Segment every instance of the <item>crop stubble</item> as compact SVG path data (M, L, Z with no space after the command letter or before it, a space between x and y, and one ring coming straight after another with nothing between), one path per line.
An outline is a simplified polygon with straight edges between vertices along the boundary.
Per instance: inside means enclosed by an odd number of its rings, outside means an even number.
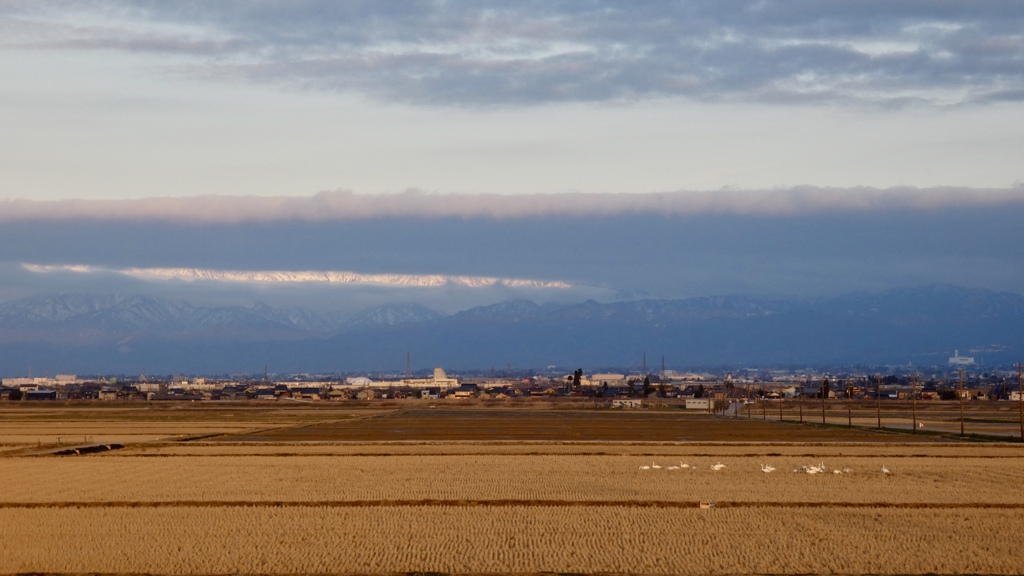
M0 457L0 572L215 573L386 573L420 571L476 573L596 572L642 574L814 573L1020 573L1024 550L1011 536L1024 529L1024 493L1017 487L1024 468L1021 449L1011 446L913 445L745 442L732 437L730 443L639 443L576 441L572 443L457 441L382 443L398 419L381 415L365 419L361 427L303 422L304 434L281 430L273 446L253 437L236 442L139 446L101 456L65 457ZM791 469L822 460L831 468L853 468L850 474L805 475ZM664 469L682 461L698 467L697 472ZM361 434L365 441L338 443L337 439ZM715 509L698 510L699 501L717 501ZM760 463L772 463L778 471L762 474ZM661 470L641 470L639 466L658 462ZM727 467L714 473L709 466L720 460ZM331 428L329 444L319 430ZM458 423L440 435L457 433ZM712 431L726 424L711 420ZM778 436L793 434L788 424ZM315 442L287 442L305 437ZM878 471L884 463L893 474Z

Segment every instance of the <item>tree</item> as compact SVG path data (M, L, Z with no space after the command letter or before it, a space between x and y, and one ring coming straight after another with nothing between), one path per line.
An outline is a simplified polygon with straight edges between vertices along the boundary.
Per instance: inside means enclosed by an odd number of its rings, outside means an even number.
M580 389L581 384L581 380L583 372L581 368L574 371L572 378L572 387L574 391Z
M643 383L643 394L645 397L650 394L651 390L651 385L649 376L645 376Z

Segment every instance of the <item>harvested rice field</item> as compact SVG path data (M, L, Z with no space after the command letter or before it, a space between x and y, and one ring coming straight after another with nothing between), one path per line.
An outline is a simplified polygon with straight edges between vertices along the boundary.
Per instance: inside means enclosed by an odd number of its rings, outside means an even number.
M67 451L65 445L9 444L0 447L0 573L204 574L394 574L398 573L503 574L577 573L594 574L1020 574L1024 565L1024 549L1016 539L1024 529L1024 444L956 442L950 438L691 415L675 412L480 410L466 409L373 411L297 411L291 423L279 413L247 413L243 427L221 426L229 417L200 412L190 423L186 411L169 426L182 436L130 442L93 453ZM117 424L128 430L153 424L127 409L122 419L78 415L69 407L66 421L48 416L48 425ZM21 423L40 422L21 410Z

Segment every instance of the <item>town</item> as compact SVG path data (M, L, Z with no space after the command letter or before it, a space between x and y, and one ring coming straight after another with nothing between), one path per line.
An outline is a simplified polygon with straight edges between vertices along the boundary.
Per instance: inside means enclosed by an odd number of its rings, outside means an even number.
M567 374L553 367L546 370L501 375L470 372L454 378L441 368L422 374L380 374L376 379L363 375L330 374L250 375L236 378L171 376L161 377L82 377L66 374L49 377L14 377L0 380L0 401L92 400L107 401L326 401L426 399L465 399L502 400L531 397L603 400L614 406L642 407L645 401L664 403L668 401L709 411L721 410L733 402L804 398L945 401L961 399L975 401L1021 401L1020 368L970 373L954 364L947 368L935 368L922 374L915 370L890 368L885 372L824 372L813 370L783 370L747 369L734 372L677 372L672 370L640 371L632 374L603 372L584 373L581 368Z

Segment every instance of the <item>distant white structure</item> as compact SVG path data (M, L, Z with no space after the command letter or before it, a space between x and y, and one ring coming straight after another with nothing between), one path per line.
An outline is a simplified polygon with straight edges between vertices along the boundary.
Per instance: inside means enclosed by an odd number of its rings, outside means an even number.
M405 379L401 380L401 385L410 386L419 386L436 387L444 389L453 388L457 388L459 385L458 379L449 377L443 369L438 367L434 369L433 377L420 379Z
M685 408L688 410L696 410L711 411L712 405L712 399L707 397L700 398L689 398L685 400Z
M625 382L626 378L624 374L616 373L594 373L589 378L589 384L584 384L581 380L581 385L585 386L587 385L600 386L606 382L609 386L616 386Z
M951 366L970 366L975 364L975 361L973 357L965 356L959 356L958 350L954 350L954 356L948 359L948 364Z

